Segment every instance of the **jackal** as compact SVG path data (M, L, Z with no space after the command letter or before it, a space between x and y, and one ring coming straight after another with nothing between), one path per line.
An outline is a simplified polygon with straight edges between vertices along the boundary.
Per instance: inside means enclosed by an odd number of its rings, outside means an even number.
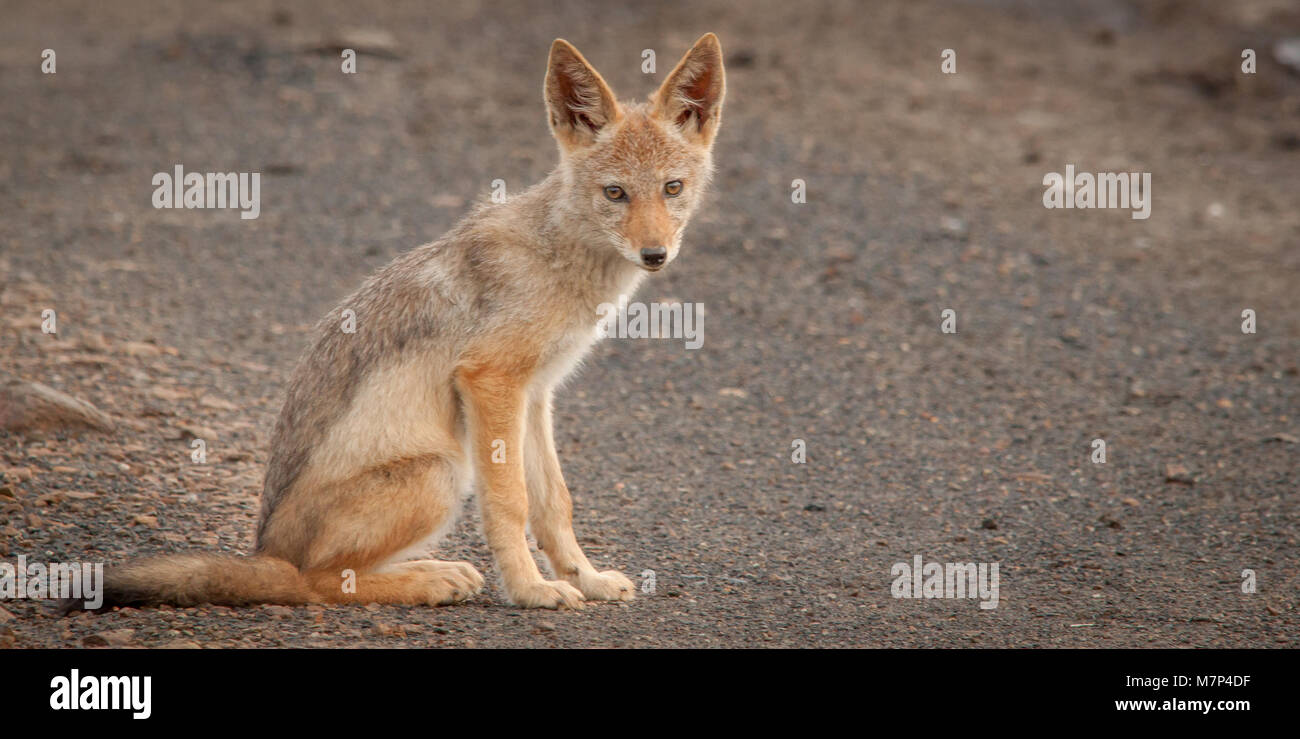
M482 590L484 577L469 563L402 559L429 545L454 521L464 492L477 490L486 535L510 602L523 607L580 608L585 600L631 600L635 586L619 571L597 571L582 551L572 529L572 506L552 438L551 393L595 341L599 306L633 292L646 273L661 270L678 255L683 229L712 177L711 147L720 124L725 85L722 51L717 36L705 34L644 103L620 103L597 71L566 40L553 42L543 86L550 125L560 151L559 165L544 181L502 203L482 205L440 240L405 253L374 275L319 322L314 343L293 374L274 433L255 551L251 556L172 554L109 569L104 587L104 605L302 603L449 604ZM528 547L529 530L557 579L545 580ZM355 319L355 331L340 330L345 318Z

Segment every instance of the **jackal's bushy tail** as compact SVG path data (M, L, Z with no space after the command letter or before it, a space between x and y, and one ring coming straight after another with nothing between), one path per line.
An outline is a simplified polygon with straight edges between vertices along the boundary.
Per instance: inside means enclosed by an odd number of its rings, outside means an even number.
M301 604L315 600L306 580L295 566L287 561L260 555L247 556L212 554L176 554L144 559L109 569L104 576L102 610L113 607L159 605L193 606L203 604L239 606L257 604ZM64 600L60 608L65 613L86 608L83 599Z

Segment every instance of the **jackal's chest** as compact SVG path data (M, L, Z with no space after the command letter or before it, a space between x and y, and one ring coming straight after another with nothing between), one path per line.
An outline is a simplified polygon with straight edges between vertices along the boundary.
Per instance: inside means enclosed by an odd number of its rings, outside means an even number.
M576 369L601 334L599 328L602 317L606 315L609 305L621 305L635 292L645 272L637 268L627 269L625 265L617 265L622 268L608 271L609 280L576 301L570 301L563 327L545 346L540 357L534 383L542 387L553 387Z
M573 326L550 342L542 353L534 379L534 383L542 387L552 387L560 382L577 368L596 340L595 320L593 316L590 326L579 324Z

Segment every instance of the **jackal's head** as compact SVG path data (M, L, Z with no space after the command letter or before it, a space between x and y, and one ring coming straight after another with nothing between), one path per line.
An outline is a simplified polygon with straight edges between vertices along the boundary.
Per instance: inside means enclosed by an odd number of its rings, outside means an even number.
M711 147L720 122L725 86L722 52L716 35L709 33L700 38L646 103L620 104L602 77L569 42L556 39L551 48L544 88L551 128L561 150L560 169L565 188L562 212L569 228L578 227L583 242L597 248L610 248L648 271L657 271L674 259L679 249L682 232L710 179L712 171Z

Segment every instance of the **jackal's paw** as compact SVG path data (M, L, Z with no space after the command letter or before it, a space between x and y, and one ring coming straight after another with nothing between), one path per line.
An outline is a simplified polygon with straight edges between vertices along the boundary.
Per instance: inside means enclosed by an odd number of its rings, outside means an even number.
M583 593L565 581L538 581L520 586L508 588L510 601L515 605L527 608L542 608L557 609L562 607L577 610L583 607Z
M472 594L481 592L485 582L483 577L474 566L467 562L460 561L416 560L404 564L423 571L439 573L452 576L452 580L467 582Z
M590 572L578 575L574 583L587 600L630 601L635 597L635 585L625 576L614 569L602 572Z
M407 563L409 568L420 571L427 586L425 600L430 605L445 605L466 600L482 590L484 582L483 578L473 566L463 562L445 562L429 560L418 562Z

